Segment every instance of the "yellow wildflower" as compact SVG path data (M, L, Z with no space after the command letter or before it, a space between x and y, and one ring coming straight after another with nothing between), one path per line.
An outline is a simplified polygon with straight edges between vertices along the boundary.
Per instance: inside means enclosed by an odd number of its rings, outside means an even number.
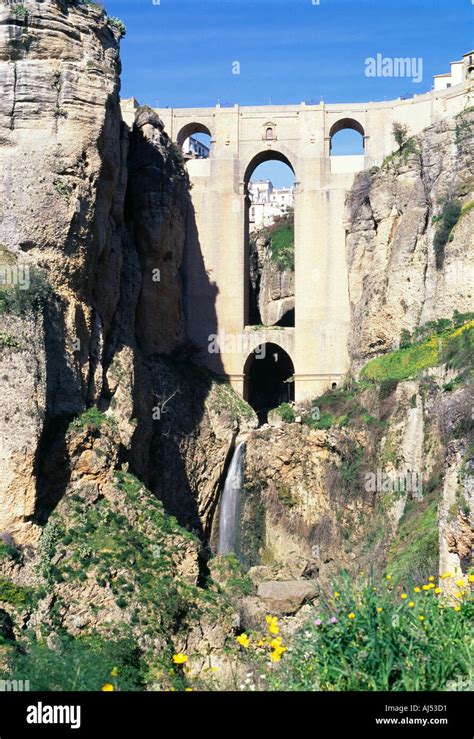
M250 643L250 639L247 634L244 633L236 637L236 639L237 643L243 647L248 648L248 647Z
M402 593L400 597L404 600L408 598L406 597L408 597L406 593Z
M414 587L414 592L416 593L420 593L421 591L419 587Z
M412 608L416 605L415 604L413 601L410 601L408 604L409 607Z
M105 692L109 692L114 691L114 686L110 683L105 683L101 689L101 690Z
M434 582L434 576L429 576L428 579L428 581L432 582L433 580Z
M436 594L440 594L441 592L441 588L437 587L434 590L434 591Z
M173 656L173 663L179 665L184 664L188 661L188 657L182 653L178 653L174 655Z
M422 586L423 590L428 591L430 589L428 585L424 585Z
M269 642L269 646L273 649L278 649L282 644L282 638L281 636L277 638L272 640L273 641Z
M456 581L456 585L461 588L465 586L465 583L463 579L460 579Z
M390 575L386 575L386 579L389 580L393 579L392 578L392 576Z
M445 579L453 577L453 574L449 572L447 572L442 574L441 575L441 579Z
M380 613L382 612L382 608L381 607L377 607L377 612Z
M272 625L276 626L278 623L278 618L275 616L267 615L265 618L268 625Z
M421 615L418 617L420 621L424 621L425 619L426 618L422 615Z
M459 612L461 609L462 608L458 605L457 605L455 606L454 607L454 611Z
M278 635L280 630L278 626L271 624L268 628L269 633L273 635Z
M270 659L272 663L275 663L281 660L281 654L278 653L274 651L270 655Z
M334 598L336 598L340 597L340 593L336 591L333 594Z
M474 583L474 574L470 574L468 577L468 579L470 583Z
M351 612L351 613L348 614L348 618L352 620L356 618L355 614Z

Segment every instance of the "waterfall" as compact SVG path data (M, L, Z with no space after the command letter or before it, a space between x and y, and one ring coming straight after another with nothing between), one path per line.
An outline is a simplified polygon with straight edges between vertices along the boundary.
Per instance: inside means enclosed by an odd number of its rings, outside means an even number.
M236 448L233 455L226 478L221 500L219 529L218 546L218 554L223 554L236 553L240 503L240 497L243 480L244 464L245 442L241 442Z

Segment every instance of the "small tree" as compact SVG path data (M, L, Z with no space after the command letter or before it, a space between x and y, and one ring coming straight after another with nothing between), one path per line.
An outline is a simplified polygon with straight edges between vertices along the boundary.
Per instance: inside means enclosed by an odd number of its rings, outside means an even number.
M405 125L398 122L394 122L392 129L393 135L398 146L400 150L406 142L408 137L408 127Z

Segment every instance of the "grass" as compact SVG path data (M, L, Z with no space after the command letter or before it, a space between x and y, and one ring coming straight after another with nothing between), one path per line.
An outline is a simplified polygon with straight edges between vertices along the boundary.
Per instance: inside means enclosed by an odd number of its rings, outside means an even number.
M291 210L287 217L283 217L265 230L264 234L270 241L270 248L272 260L277 266L280 271L294 271L294 215Z
M464 596L457 601L456 610L444 600L442 594L436 593L434 582L419 582L420 593L414 592L412 583L397 583L394 577L377 582L365 575L353 580L346 574L334 584L332 594L321 598L311 617L290 641L276 669L269 670L269 687L275 690L302 691L323 690L386 691L409 691L446 690L453 683L461 684L471 680L474 637L471 626L474 613L473 601Z
M387 559L387 566L396 579L407 580L414 580L428 577L431 572L438 570L439 553L438 509L439 493L433 493L422 501L412 499L408 500L394 540L388 552Z
M361 372L361 377L373 381L381 382L389 380L400 381L416 377L424 370L441 364L448 361L457 365L469 360L468 355L474 340L474 320L471 320L462 326L444 331L407 347L371 360L365 365Z
M304 415L303 420L304 424L313 429L326 430L333 428L342 428L348 426L356 427L362 424L369 425L376 423L376 419L358 402L357 396L358 390L363 388L363 383L361 386L355 385L351 387L328 391L312 402L310 411Z
M37 641L32 634L28 634L28 638L22 649L15 652L7 674L1 676L10 679L28 679L33 690L40 691L99 691L106 684L111 684L117 690L138 690L144 688L144 673L140 650L131 635L118 631L118 635L112 634L110 639L88 636L74 639L63 632L55 637L55 646L51 646L43 639Z

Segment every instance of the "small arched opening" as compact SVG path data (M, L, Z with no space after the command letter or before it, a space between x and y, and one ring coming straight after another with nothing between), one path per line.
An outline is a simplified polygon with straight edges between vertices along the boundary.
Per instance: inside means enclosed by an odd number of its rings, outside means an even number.
M245 313L244 320L246 325L257 325L291 327L295 325L294 273L295 267L295 220L297 216L294 205L295 191L295 171L291 162L282 152L267 150L256 155L248 165L244 175L245 205L244 245L245 255Z
M212 144L212 136L210 130L203 124L196 122L185 125L179 132L177 138L177 144L185 158L194 159L204 159L210 156Z
M260 423L266 423L268 412L272 409L277 407L283 403L294 401L294 365L288 353L275 343L266 343L257 346L247 359L244 367L245 383L244 396L257 413Z
M330 130L329 136L330 142L329 147L331 156L347 156L364 155L365 151L365 134L364 129L360 123L354 119L349 118L345 118L334 123Z

